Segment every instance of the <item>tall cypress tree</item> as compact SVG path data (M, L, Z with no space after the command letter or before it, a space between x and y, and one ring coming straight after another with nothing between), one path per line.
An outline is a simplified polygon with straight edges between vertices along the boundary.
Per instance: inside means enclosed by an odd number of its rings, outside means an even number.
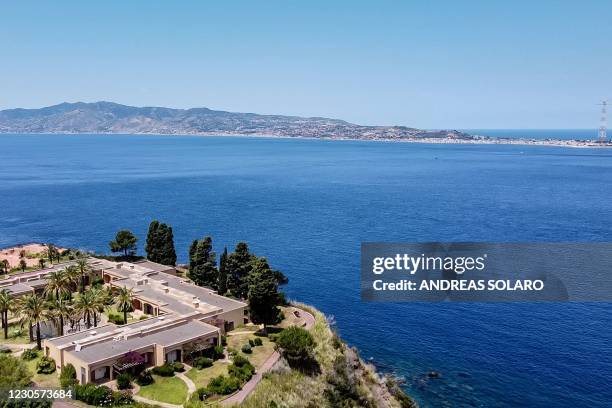
M212 238L207 236L203 239L193 241L190 247L189 254L190 259L188 277L197 285L210 287L216 290L218 286L219 273L216 266L216 256L212 246Z
M174 243L173 231L172 227L166 224L160 224L161 248L160 259L159 263L172 266L176 265L177 258Z
M284 298L278 291L278 279L277 272L272 270L269 266L266 259L262 257L252 261L252 269L248 277L248 296L249 310L251 321L256 324L263 324L265 334L267 325L276 323L279 317L280 310L277 306L281 303Z
M155 220L150 223L145 249L147 253L147 258L151 261L166 265L170 265L174 266L176 263L176 253L174 245L173 234L172 227Z
M227 291L227 260L228 254L227 247L224 247L224 250L220 258L219 267L219 271L217 289L219 294L224 295Z
M247 279L252 267L252 262L255 257L249 251L248 245L244 242L239 242L236 247L233 253L229 254L226 264L227 274L227 291L233 296L243 299L247 297L248 289L248 283Z

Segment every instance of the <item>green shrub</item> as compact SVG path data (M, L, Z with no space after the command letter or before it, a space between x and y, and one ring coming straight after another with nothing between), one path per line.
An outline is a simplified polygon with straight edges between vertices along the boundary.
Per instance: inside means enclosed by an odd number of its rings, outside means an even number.
M56 371L56 366L55 362L52 358L45 356L43 356L39 361L37 364L37 373L42 374L50 374Z
M105 386L98 386L94 384L90 383L85 385L75 385L75 398L90 405L103 406L107 406L113 404L113 393L111 389Z
M116 391L112 392L112 404L116 406L120 406L131 405L133 404L133 399L131 391L127 390L122 390L124 391Z
M280 333L272 333L271 335L270 333L268 337L271 342L277 342L280 335Z
M247 360L246 364L239 366L235 364L231 364L228 368L228 372L230 377L234 377L238 379L242 383L244 383L251 379L255 371L254 366Z
M0 345L0 354L8 354L12 352L10 348L9 347L4 345Z
M254 344L254 346L262 346L263 344L263 342L261 338L257 337L258 338L255 338L253 342Z
M222 346L213 346L215 347L208 348L202 351L201 356L206 357L216 360L224 358L224 347Z
M125 322L122 315L118 314L110 313L109 312L108 321L117 325L121 325L125 324Z
M28 368L24 361L9 354L0 354L0 389L24 388L30 385L32 377L32 373ZM0 406L2 406L2 402L0 402Z
M228 372L230 377L234 377L238 379L242 383L243 383L249 380L255 372L255 368L246 357L239 355L233 358L233 362L228 368Z
M38 353L37 350L33 349L25 349L21 356L22 359L27 361L32 360L38 357Z
M208 391L213 394L223 395L227 395L232 393L240 389L240 382L238 378L234 377L228 377L221 375L212 379L211 379L207 387Z
M117 376L117 387L119 390L123 390L132 388L132 383L131 385L132 378L130 374L128 373L122 373Z
M184 366L184 364L178 361L175 361L172 365L175 372L183 372L185 371Z
M314 352L315 342L311 333L301 327L291 326L280 333L276 343L281 350L283 355L291 367L296 368L308 368L316 363L313 352Z
M212 356L213 360L223 359L224 357L224 347L222 346L215 346L212 350Z
M246 344L242 346L241 351L246 354L250 354L252 353L252 349L250 345L248 344Z
M149 316L147 315L141 315L139 319L140 320L144 320L149 318Z
M240 355L236 355L233 359L233 364L239 367L241 367L245 365L250 364L249 360L247 358Z
M205 357L199 357L194 360L194 366L199 369L210 367L213 365L213 360L209 358Z
M150 371L142 371L136 379L136 383L141 386L143 386L151 384L155 381L154 380Z
M205 388L201 387L203 388L198 388L194 394L199 401L203 401L210 396L210 392Z
M226 335L222 335L221 338L221 345L223 346L227 346L227 337Z
M250 347L255 347L255 343L253 339L249 339L248 342Z
M73 386L77 384L76 375L76 370L72 364L68 363L61 369L60 378L60 384L62 388L68 388Z
M174 368L173 364L166 363L165 365L154 367L152 370L153 374L155 374L164 377L170 377L174 375Z

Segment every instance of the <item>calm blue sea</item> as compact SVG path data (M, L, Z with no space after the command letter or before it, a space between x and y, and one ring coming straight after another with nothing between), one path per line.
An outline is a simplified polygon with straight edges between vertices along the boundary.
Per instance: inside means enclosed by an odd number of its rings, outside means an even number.
M205 137L32 135L0 135L0 247L28 241L52 241L59 245L105 251L118 228L133 229L144 240L149 222L154 218L172 224L181 261L186 261L188 244L192 239L211 234L218 251L243 239L291 279L286 289L290 297L309 303L334 316L341 335L382 369L405 377L407 391L426 407L611 407L612 398L612 304L363 304L359 297L359 250L361 241L533 241L593 242L612 241L612 151L531 146L401 144L397 143ZM440 379L428 379L426 373L432 369L443 373Z

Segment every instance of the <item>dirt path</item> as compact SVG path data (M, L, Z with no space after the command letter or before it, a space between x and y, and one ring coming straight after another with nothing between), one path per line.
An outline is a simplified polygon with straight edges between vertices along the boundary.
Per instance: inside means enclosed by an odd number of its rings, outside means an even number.
M263 377L263 375L274 367L281 357L279 353L275 351L264 363L254 376L246 383L240 391L221 401L221 404L227 406L242 403L255 388L259 383ZM302 326L308 330L309 330L314 326L315 320L313 315L299 308L300 317L304 320Z

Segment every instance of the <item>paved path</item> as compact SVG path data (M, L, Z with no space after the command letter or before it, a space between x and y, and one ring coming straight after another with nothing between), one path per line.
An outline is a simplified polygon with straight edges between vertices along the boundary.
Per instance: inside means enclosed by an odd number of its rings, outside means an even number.
M196 387L193 381L184 374L184 373L180 372L176 372L175 375L183 381L187 385L188 391L188 397L192 395L196 390ZM190 368L189 366L185 365L185 369L187 372Z
M275 351L264 363L254 376L246 383L240 391L221 401L221 405L233 405L242 403L255 388L259 383L263 377L263 375L272 369L280 359L280 354ZM300 309L300 318L303 318L304 322L301 326L309 330L314 326L315 320L314 316L308 312Z

